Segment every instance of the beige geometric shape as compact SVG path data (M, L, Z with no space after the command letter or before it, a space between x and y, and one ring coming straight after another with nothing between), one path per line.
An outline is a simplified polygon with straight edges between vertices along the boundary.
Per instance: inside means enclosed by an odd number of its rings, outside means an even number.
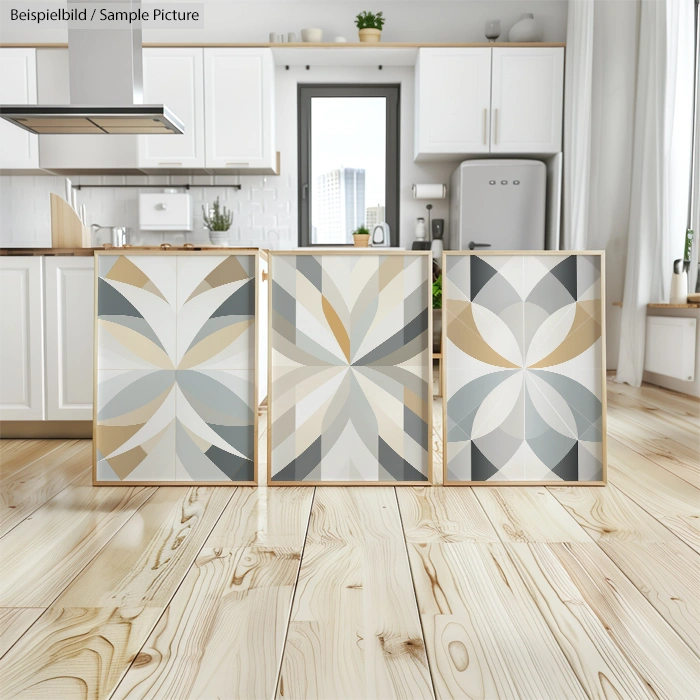
M142 359L155 366L162 369L174 369L171 360L165 351L156 345L149 339L137 332L125 326L103 319L99 319L99 323L102 328L116 338L122 345Z
M165 300L165 298L148 276L128 258L124 256L120 256L109 272L104 278L120 282L146 290Z
M341 320L335 310L325 296L322 296L322 306L325 318L342 352L348 362L350 362L350 338Z
M147 453L140 445L130 450L115 457L107 459L108 464L122 481L146 458Z
M404 259L400 256L388 256L379 268L379 290L380 292L398 275L404 270Z
M247 274L236 256L231 255L223 262L211 271L195 289L186 301L188 301L202 293L214 288L230 283L249 278L248 272Z
M243 334L248 327L253 323L254 319L249 319L227 326L215 332L203 339L187 352L180 363L178 369L189 369L197 366L216 356Z
M518 368L518 365L514 364L497 353L486 342L481 335L476 325L473 315L471 302L448 299L446 304L447 318L447 336L462 352L476 359L494 366L509 368Z
M95 438L97 448L102 455L107 457L130 439L142 428L144 424L139 424L124 426L110 426L97 423Z
M576 314L570 332L561 344L549 355L531 366L532 369L557 365L577 357L595 343L601 335L600 314L600 303L597 299L592 301L580 302L576 304Z

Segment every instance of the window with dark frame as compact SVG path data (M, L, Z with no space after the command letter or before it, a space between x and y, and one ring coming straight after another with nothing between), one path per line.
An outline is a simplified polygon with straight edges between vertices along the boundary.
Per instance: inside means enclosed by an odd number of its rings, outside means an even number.
M362 225L371 230L379 223L387 223L391 245L399 245L399 115L400 87L396 85L314 85L298 85L299 203L299 246L352 245L352 232Z

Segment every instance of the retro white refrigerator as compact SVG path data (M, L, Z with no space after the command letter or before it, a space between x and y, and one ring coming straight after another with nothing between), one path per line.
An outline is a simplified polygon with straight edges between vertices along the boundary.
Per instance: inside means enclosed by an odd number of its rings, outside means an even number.
M520 159L465 160L452 174L450 186L449 250L543 250L545 246L545 225L547 172L545 164L541 161Z

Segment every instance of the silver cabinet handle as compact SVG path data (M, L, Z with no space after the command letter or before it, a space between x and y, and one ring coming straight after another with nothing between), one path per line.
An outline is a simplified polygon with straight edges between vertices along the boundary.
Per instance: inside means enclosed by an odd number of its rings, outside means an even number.
M498 109L497 107L494 111L494 144L495 146L498 142Z
M158 165L161 166L182 166L182 162L159 162Z
M483 110L483 144L487 146L487 139L488 133L487 135L488 128L487 119L488 115L488 111L485 107Z
M249 162L227 162L226 165L228 166L245 167L249 166Z

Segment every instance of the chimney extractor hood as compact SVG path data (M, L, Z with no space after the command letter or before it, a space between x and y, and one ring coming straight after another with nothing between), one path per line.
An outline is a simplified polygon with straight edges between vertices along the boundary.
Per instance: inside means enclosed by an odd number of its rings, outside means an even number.
M140 21L123 27L101 28L74 28L69 23L68 34L70 86L70 105L0 105L0 117L28 131L39 134L181 134L185 131L183 122L164 105L144 105L142 89L142 48L141 25ZM125 4L130 4L133 11L140 10L141 0L102 0L104 4L118 3L122 11ZM68 7L79 2L85 0L68 0Z

